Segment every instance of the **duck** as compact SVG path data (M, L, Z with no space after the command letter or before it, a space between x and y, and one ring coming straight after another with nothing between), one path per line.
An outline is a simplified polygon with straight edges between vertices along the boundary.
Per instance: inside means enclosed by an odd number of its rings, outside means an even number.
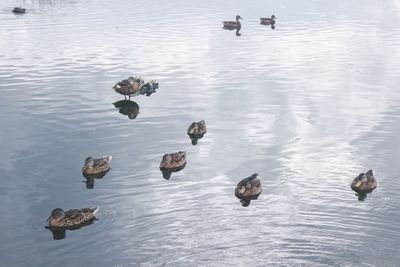
M145 82L140 78L136 77L128 77L130 78L121 81L117 83L113 86L113 89L118 93L125 96L125 100L127 95L128 95L130 100L132 94L134 96L139 94L140 89L141 85Z
M260 18L260 24L267 25L272 25L276 23L276 19L277 19L274 14L273 16L272 14L271 18Z
M144 83L140 86L139 93L142 95L150 96L151 94L155 93L159 86L158 82L154 80L147 81L149 82Z
M172 172L176 172L181 170L185 167L186 163L186 152L182 151L166 154L164 155L160 164L160 169L163 174L163 177L168 180L170 177Z
M373 175L373 170L369 170L365 173L361 173L355 178L351 184L351 189L356 192L360 194L364 194L372 192L377 186L377 182Z
M92 208L73 209L65 211L60 208L53 209L50 215L47 220L49 224L49 227L61 228L68 228L79 227L89 223L95 218L95 214L99 211L99 207L94 207Z
M258 198L262 191L262 185L258 173L255 173L250 176L241 180L237 185L235 189L235 196L240 199L240 201L244 207L249 205L251 200L254 200Z
M99 175L101 176L103 174L109 171L110 167L110 163L112 159L112 155L108 155L98 159L94 159L91 157L86 158L85 161L84 165L82 168L82 172L85 177L91 177Z
M225 21L221 22L223 23L223 28L226 29L232 30L235 29L240 29L241 27L241 21L240 23L239 19L244 19L239 15L236 16L236 21Z
M13 13L18 14L23 14L27 11L25 10L27 9L19 7L15 7L12 11Z
M194 122L188 127L187 132L192 141L192 144L195 145L197 144L198 139L202 138L206 132L207 131L205 122L206 121L202 120L198 122Z

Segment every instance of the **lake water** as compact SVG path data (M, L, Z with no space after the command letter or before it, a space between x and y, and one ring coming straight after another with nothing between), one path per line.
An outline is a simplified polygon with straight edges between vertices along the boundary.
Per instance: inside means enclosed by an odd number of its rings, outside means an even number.
M397 266L400 259L400 164L400 1L334 1L319 0L249 1L171 1L151 0L127 1L61 0L11 1L1 0L0 5L0 155L1 183L0 188L1 266L380 266ZM78 230L66 231L64 239L54 241L52 232L45 228L50 211L58 206L65 209L101 206L95 222ZM161 86L154 95L133 97L135 110L139 112L133 120L122 113L112 104L124 98L111 89L115 83L132 75L157 80ZM80 171L86 156L100 157L107 154L113 155L112 170L89 190ZM248 207L242 207L233 193L237 182L257 171L263 181L263 193ZM163 154L181 150L187 151L187 166L166 181L158 168ZM354 176L373 168L379 187L362 202L349 187ZM206 120L208 131L195 147L185 132L192 121ZM238 14L243 17L241 36L221 28L221 20L232 20ZM258 18L273 14L278 18L275 30L259 24ZM12 7L21 5L28 10L23 16L11 13Z

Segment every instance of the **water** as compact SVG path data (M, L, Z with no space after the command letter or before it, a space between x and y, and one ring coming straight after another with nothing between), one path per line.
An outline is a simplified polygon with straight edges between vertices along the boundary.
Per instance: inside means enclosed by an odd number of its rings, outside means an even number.
M267 1L138 1L38 1L0 1L0 156L1 184L0 188L1 266L230 266L397 266L400 259L399 170L400 91L398 87L400 66L400 4L396 1ZM97 221L78 230L67 231L64 240L54 240L44 221L55 207L69 209L100 205ZM139 96L132 99L139 112L133 120L122 113L112 104L124 98L111 89L114 84L131 75L139 75L146 80L155 79L161 84L159 90L149 97ZM100 157L107 154L113 155L112 170L103 179L96 179L92 189L87 189L80 171L86 156ZM248 208L243 208L233 194L237 182L257 171L263 182L264 191ZM184 170L173 174L170 180L164 180L158 168L163 153L187 151L188 163ZM379 187L363 201L359 201L349 186L354 176L373 168ZM207 122L208 133L193 147L185 131L190 123L203 119ZM221 29L221 21L233 19L238 13L244 18L241 36ZM258 18L272 15L279 17L275 30L258 24ZM10 10L19 4L28 9L25 15L14 15Z

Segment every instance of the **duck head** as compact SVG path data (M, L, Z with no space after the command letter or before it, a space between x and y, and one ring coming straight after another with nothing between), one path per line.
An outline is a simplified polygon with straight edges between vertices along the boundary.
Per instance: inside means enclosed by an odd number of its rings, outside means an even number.
M273 20L277 19L274 14L273 16L272 14L271 19L272 20Z
M239 15L236 16L236 21L239 21L239 19L244 19Z
M63 209L59 208L54 209L51 213L51 214L47 219L47 221L51 222L51 220L56 220L58 221L64 218L65 217L65 213Z
M92 157L89 157L85 159L85 166L83 168L84 170L89 169L93 169L94 163L94 161Z

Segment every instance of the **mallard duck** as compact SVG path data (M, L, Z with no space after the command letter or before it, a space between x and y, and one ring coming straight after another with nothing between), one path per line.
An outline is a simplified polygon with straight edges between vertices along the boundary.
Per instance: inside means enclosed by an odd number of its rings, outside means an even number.
M23 14L27 11L25 10L27 9L19 7L15 7L12 11L13 13L18 14Z
M130 100L131 96L132 95L138 95L139 93L140 88L144 81L140 78L134 77L128 77L130 78L121 81L114 85L113 89L118 93L125 96L125 100L127 95L128 95Z
M65 211L61 208L57 208L52 211L51 214L47 220L49 224L49 227L64 227L62 228L78 227L84 225L88 223L95 218L95 215L99 209L97 206L93 208L72 209Z
M172 172L176 172L181 170L185 167L186 163L186 152L179 151L179 152L167 154L164 155L160 164L160 169L163 174L164 179L169 179L171 175Z
M198 122L194 122L188 127L187 132L192 141L192 144L195 145L197 144L198 139L202 138L206 132L206 125L204 120L202 120Z
M240 15L237 15L236 17L236 21L225 21L221 22L223 23L223 28L226 29L232 30L235 29L239 29L241 28L241 24L239 20L240 19L242 19Z
M158 82L154 81L156 80L151 80L151 81L144 83L140 86L140 94L144 95L149 96L154 93L155 93L159 86Z
M94 159L90 157L86 158L85 163L82 169L82 172L84 176L88 176L89 177L98 175L102 175L102 174L107 172L110 168L110 163L112 159L112 156L108 155L109 156L103 156L102 158L98 159Z
M255 173L251 175L251 176L244 179L239 182L235 190L235 196L240 199L241 202L243 206L247 206L249 205L251 200L256 200L262 191L262 186L261 181L257 173Z
M271 18L260 18L260 23L264 25L269 25L273 24L272 25L276 23L276 19L277 19L274 14L273 16L272 14Z
M126 115L130 118L128 119L135 119L137 116L139 112L139 106L136 102L128 100L121 100L114 103L113 104L119 111L120 114Z
M352 190L360 194L364 194L372 192L377 186L377 182L374 177L372 172L374 171L370 170L365 173L362 173L354 179L351 185Z

